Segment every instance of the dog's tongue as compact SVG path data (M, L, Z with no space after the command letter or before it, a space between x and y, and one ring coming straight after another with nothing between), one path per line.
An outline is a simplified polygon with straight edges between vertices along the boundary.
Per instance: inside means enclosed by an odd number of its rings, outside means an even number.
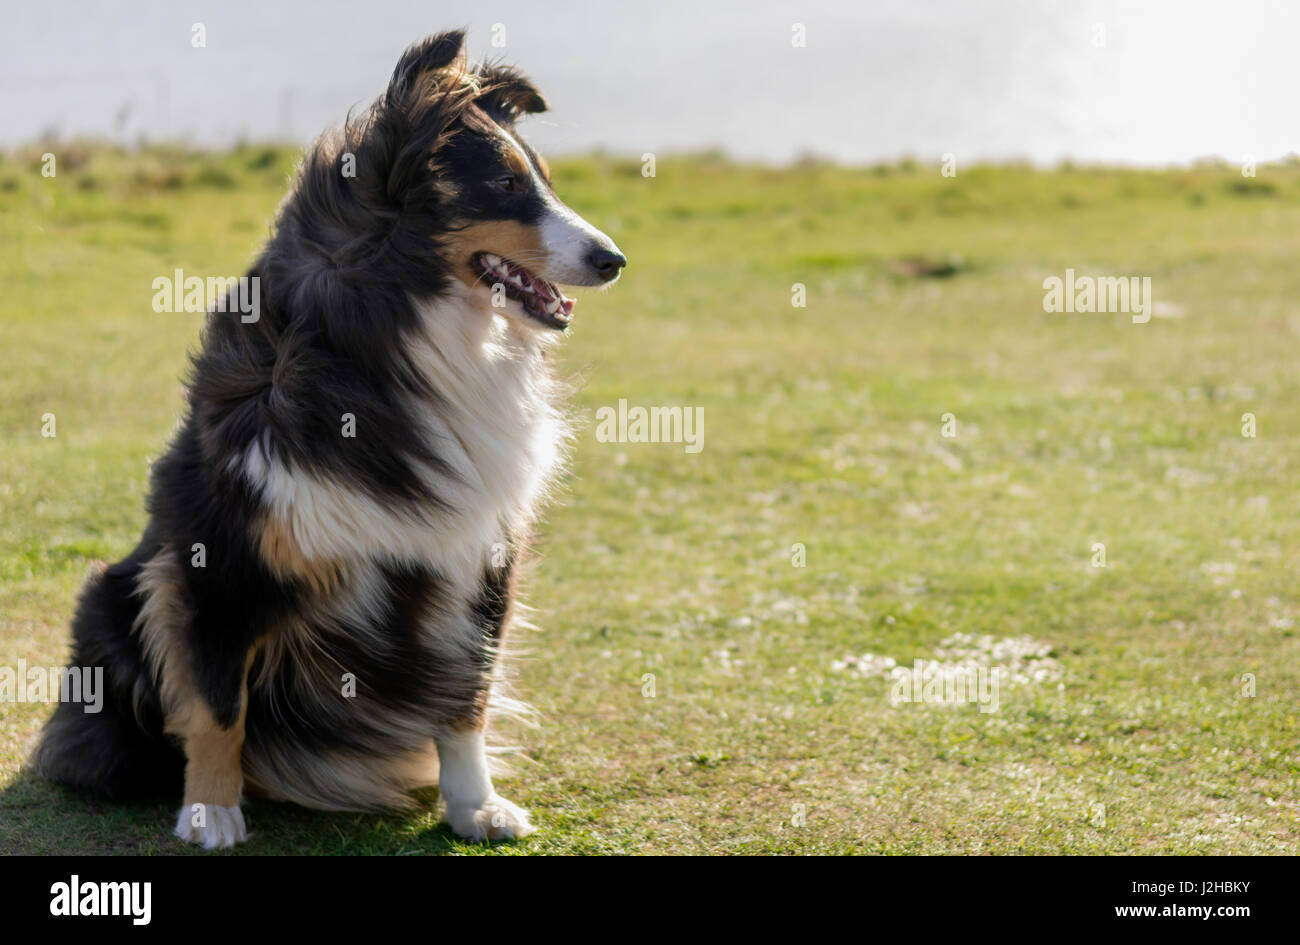
M558 299L560 303L556 314L562 314L567 317L571 314L576 304L576 300L563 295L560 289L555 285L530 273L528 277L531 281L533 287L546 305Z

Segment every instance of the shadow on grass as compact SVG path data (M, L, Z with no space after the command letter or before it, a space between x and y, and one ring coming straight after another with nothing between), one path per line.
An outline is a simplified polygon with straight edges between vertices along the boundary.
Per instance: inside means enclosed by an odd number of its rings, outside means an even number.
M436 855L473 849L457 839L439 819L436 789L420 794L416 810L374 813L339 813L312 811L286 803L246 799L243 808L250 832L248 842L231 850L206 852L180 842L172 836L178 806L170 803L111 803L79 790L47 782L26 768L0 792L0 855L30 854L43 855L254 855L291 854L330 855Z

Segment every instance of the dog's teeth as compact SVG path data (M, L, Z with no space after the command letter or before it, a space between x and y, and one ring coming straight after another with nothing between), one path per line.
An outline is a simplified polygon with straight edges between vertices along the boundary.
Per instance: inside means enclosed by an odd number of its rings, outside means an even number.
M493 269L499 268L501 262L500 258L491 254L485 254L483 258L486 264Z
M546 310L547 314L555 314L561 304L559 299L552 299L546 306Z

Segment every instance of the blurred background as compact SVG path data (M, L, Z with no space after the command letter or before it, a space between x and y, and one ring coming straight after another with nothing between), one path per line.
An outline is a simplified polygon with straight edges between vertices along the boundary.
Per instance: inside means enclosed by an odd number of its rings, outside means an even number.
M776 162L812 155L849 163L957 154L964 160L1094 161L1154 165L1208 158L1273 160L1292 151L1300 6L1280 0L1181 0L1054 2L1050 0L873 0L869 2L695 2L676 0L625 4L515 0L443 0L439 3L233 0L229 2L83 2L12 4L7 7L0 70L6 120L0 130L3 146L51 137L95 136L130 143L167 139L220 147L242 140L306 141L379 93L400 51L417 37L454 26L469 26L471 51L523 63L551 100L554 112L531 123L530 136L549 153L677 151L719 148L734 157ZM205 24L206 48L191 46L192 24ZM806 26L806 48L791 48L795 23Z

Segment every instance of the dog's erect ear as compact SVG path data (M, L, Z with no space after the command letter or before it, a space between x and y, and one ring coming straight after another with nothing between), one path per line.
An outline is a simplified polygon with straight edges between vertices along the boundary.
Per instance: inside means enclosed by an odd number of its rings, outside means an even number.
M456 61L462 54L465 37L465 30L456 30L433 35L407 49L400 59L391 78L388 92L390 99L401 99L411 92L417 85L421 77L431 72L446 68Z
M512 120L520 113L536 114L548 110L548 103L530 80L512 68L501 66L485 66L479 74L485 90L481 98L483 104L500 112Z

